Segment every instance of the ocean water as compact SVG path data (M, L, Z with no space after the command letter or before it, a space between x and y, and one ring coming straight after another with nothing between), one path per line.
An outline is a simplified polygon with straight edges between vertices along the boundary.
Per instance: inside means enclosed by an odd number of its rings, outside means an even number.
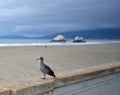
M108 39L104 40L105 39L97 40L99 39L89 40L90 39L86 40L86 42L77 43L73 43L71 39L70 39L65 42L50 42L50 39L0 39L0 47L8 47L23 46L47 46L45 45L49 46L62 45L85 45L92 44L90 45L95 44L120 44L120 39L116 40L106 40Z

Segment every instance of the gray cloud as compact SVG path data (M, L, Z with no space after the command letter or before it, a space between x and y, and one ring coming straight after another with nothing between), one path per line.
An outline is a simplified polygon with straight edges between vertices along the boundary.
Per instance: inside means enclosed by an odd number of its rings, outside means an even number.
M0 0L0 26L1 30L0 33L1 35L12 34L32 35L39 35L54 32L66 31L73 30L91 29L98 28L109 28L114 27L112 28L120 27L120 15L119 11L120 7L120 1L118 0L71 0L24 0Z

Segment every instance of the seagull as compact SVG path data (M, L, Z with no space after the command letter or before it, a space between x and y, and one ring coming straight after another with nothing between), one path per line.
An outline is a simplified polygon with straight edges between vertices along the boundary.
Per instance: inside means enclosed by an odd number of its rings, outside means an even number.
M39 70L40 68L40 70L43 74L43 78L41 79L46 79L46 74L47 74L54 77L55 79L56 77L53 70L47 65L44 63L44 58L42 57L38 58L35 60L40 60Z

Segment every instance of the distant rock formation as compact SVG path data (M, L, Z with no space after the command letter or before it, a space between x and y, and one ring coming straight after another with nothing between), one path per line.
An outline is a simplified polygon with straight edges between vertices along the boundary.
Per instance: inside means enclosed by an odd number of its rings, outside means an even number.
M74 40L72 41L75 42L86 42L83 37L76 36Z
M66 38L62 35L59 35L57 36L52 40L49 42L66 42Z

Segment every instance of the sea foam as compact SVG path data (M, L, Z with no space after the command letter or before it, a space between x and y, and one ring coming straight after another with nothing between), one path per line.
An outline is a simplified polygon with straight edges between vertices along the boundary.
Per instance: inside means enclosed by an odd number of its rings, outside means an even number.
M78 43L74 43L70 40L66 42L49 42L49 40L5 40L1 41L0 39L0 47L14 47L18 46L16 47L21 46L53 46L68 45L86 45L101 44L120 44L120 40L88 40L85 42Z

